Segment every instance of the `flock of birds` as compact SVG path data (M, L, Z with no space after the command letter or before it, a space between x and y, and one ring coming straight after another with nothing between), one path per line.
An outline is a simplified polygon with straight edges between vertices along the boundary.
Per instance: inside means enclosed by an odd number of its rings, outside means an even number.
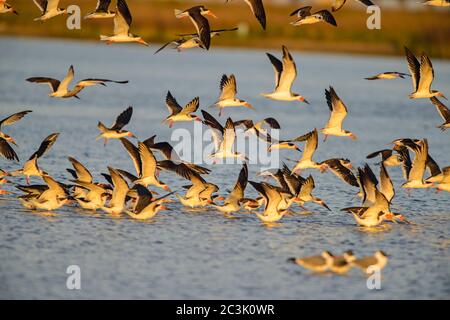
M19 169L8 172L0 169L0 185L10 183L10 177L25 176L26 184L14 186L25 193L18 198L24 207L34 210L55 210L72 202L87 210L101 210L112 216L118 216L124 213L134 219L144 220L153 218L160 211L166 209L175 192L159 178L161 169L190 181L184 194L175 193L177 200L185 207L194 208L211 207L228 216L243 211L252 212L264 223L271 224L292 213L290 209L295 203L304 209L306 203L313 202L331 211L325 201L313 195L315 184L313 176L303 177L302 172L307 169L331 172L351 187L359 189L357 196L361 198L361 205L342 209L353 216L357 225L365 227L374 227L387 222L410 223L403 214L392 212L391 204L395 196L395 189L388 172L387 167L401 167L405 180L402 188L430 188L450 192L450 167L440 168L430 155L427 139L404 138L393 141L392 149L379 150L366 157L370 159L380 157L378 176L367 163L355 171L349 159L335 158L319 161L312 160L318 147L319 130L315 129L296 138L285 140L274 139L269 131L281 129L278 121L270 116L256 123L249 119L233 121L229 116L223 124L207 111L201 110L201 116L195 114L200 106L199 97L195 97L183 107L169 91L165 102L170 113L162 122L171 127L177 122L200 121L212 130L215 149L210 157L214 159L240 159L243 164L233 188L225 195L218 195L219 186L205 180L211 169L182 160L168 141L156 141L156 135L142 141L124 127L131 121L133 110L131 106L122 112L110 127L98 121L99 139L104 139L104 146L111 139L120 141L132 160L135 173L108 166L108 173L101 173L106 182L95 181L89 170L78 159L67 157L73 167L67 169L71 176L70 183L61 183L39 167L38 162L52 147L60 134L54 133L45 138L39 147ZM235 143L238 127L243 127L246 136L254 135L267 143L269 153L282 149L301 151L302 156L291 169L283 162L279 168L262 172L260 176L272 178L275 183L250 181L246 155L235 151ZM434 76L434 70L430 59L424 52L419 59L406 47L405 50L409 74L398 72L385 72L365 79L381 80L411 77L413 85L412 99L430 99L444 120L438 127L444 131L450 127L450 111L438 98L445 98L443 93L431 88ZM368 264L383 268L387 262L387 255L379 250L373 256L357 259L350 250L339 257L325 251L319 256L290 259L298 264L315 271L347 272L353 265L367 269ZM309 103L303 95L291 91L297 75L297 66L287 47L282 45L282 59L267 53L275 73L275 87L273 92L260 94L271 100ZM101 40L109 42L135 42L148 45L143 39L128 32L132 19L125 0L117 0L116 12L109 11L110 0L99 0L95 11L87 15L89 19L114 18L114 36L101 36ZM178 50L196 47L209 49L211 37L222 32L236 29L210 30L206 17L215 15L203 6L196 6L183 11L175 10L176 18L189 17L198 31L172 42ZM48 96L56 98L79 98L78 94L86 87L110 83L125 84L129 81L91 78L79 80L72 88L68 88L74 77L74 69L71 65L66 76L62 81L43 76L27 78L28 82L49 84L51 91ZM348 108L332 86L324 91L330 114L329 120L320 131L326 141L329 136L356 138L354 133L342 127L348 112ZM241 107L255 109L249 102L237 98L237 78L232 74L221 76L219 98L212 106L218 108L220 117L226 108ZM13 147L17 142L3 130L33 111L26 110L11 115L0 121L0 154L7 159L20 161ZM304 7L293 12L298 18L293 25L308 24L323 21L337 25L330 11L324 10L311 14L311 7ZM58 8L58 1L33 0L42 12L41 20L46 20L63 13L65 9ZM247 0L261 27L266 28L265 11L261 0ZM244 195L248 183L261 195L255 199ZM1 12L16 12L4 1L0 0ZM45 184L30 185L30 177L41 177ZM336 1L331 11L338 11L346 0ZM447 5L449 1L426 1L431 5ZM156 190L148 190L149 186L167 191L161 197ZM0 189L0 194L9 194L6 190ZM371 1L360 1L367 5L372 5ZM431 175L424 177L427 169ZM298 144L304 144L303 152ZM130 138L137 139L134 144Z

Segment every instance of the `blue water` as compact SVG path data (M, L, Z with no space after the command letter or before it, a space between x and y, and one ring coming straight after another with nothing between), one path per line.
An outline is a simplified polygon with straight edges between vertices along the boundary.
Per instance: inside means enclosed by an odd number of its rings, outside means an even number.
M152 221L138 222L125 217L113 219L102 213L92 214L68 205L51 214L34 212L24 209L13 195L0 197L0 298L127 298L131 299L164 298L194 299L198 298L297 299L409 299L450 298L449 228L450 224L450 195L429 190L415 190L409 195L398 187L393 208L413 221L414 225L395 224L369 232L356 226L352 217L339 211L344 207L358 205L354 189L341 183L333 174L311 171L316 181L315 194L325 200L331 208L331 213L313 204L306 204L311 214L285 217L274 227L263 226L254 215L236 214L232 220L213 210L195 211L183 209L179 203L168 204L171 210L158 214ZM264 51L252 50L213 49L209 52L191 51L180 54L168 51L153 56L153 50L137 46L110 46L94 43L0 38L0 118L24 109L32 109L33 113L5 130L15 137L20 147L16 148L21 161L26 160L35 150L42 139L53 132L61 132L60 137L49 153L40 160L40 166L61 181L67 181L68 155L74 156L88 167L98 182L109 165L133 171L132 163L119 142L113 140L105 149L100 141L96 141L98 119L110 124L129 104L135 108L129 128L142 140L156 133L159 140L170 140L171 130L159 123L168 114L163 101L169 88L181 104L199 95L202 109L217 100L219 79L223 73L234 73L237 77L239 97L253 103L257 111L238 109L225 112L235 120L250 117L255 121L271 115L280 121L282 138L291 138L323 126L329 117L323 90L332 84L350 111L344 125L360 139L331 138L325 143L320 142L315 158L320 161L334 156L350 158L356 167L364 164L367 153L387 147L389 142L400 137L428 138L431 156L442 166L450 165L450 134L434 128L443 121L428 100L412 101L407 97L411 90L410 79L372 82L361 79L383 71L407 71L405 58L355 56L294 52L299 72L294 91L300 92L311 102L311 106L271 101L258 95L273 88L273 72ZM351 270L347 276L314 275L286 261L287 257L313 255L327 249L337 254L350 248L360 257L382 249L392 257L382 273L382 290L368 290L365 278L358 270ZM99 77L131 81L128 85L112 85L88 88L80 94L81 100L50 99L47 86L28 83L24 79L33 76L51 76L62 79L71 63L75 68L75 79ZM240 165L215 165L207 180L219 184L223 194L234 184ZM450 62L432 59L436 73L434 87L450 95ZM66 285L68 265L78 265L81 269L81 290L67 290ZM176 176L162 173L162 179L177 191L187 182ZM396 188L404 182L399 168L388 168ZM15 170L20 165L0 158L0 168ZM250 179L257 180L258 165L250 165ZM283 157L296 158L296 152L284 152ZM257 196L250 185L246 191L247 196ZM10 179L17 183L25 183L21 178ZM191 123L175 127L191 128ZM280 50L270 50L278 57ZM17 192L11 185L6 190Z

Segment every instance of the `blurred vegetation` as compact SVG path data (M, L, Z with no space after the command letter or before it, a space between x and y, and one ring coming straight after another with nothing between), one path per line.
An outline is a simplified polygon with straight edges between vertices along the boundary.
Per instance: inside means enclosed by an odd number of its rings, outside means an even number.
M363 6L347 6L334 14L338 24L337 28L324 23L294 27L289 24L289 14L295 9L295 4L305 4L299 0L292 5L276 5L266 2L267 24L267 31L264 32L243 0L235 0L229 3L221 2L206 2L207 7L217 15L219 19L209 18L212 29L239 27L240 31L236 33L229 33L213 39L213 46L229 46L262 48L279 47L282 43L292 49L303 50L374 54L402 55L404 44L416 51L423 50L435 58L450 58L450 9L435 10L431 9L411 11L399 8L382 9L382 30L368 30L366 26L368 15ZM0 14L0 35L19 36L53 37L98 40L100 34L112 35L113 25L112 19L90 20L81 20L81 30L67 30L66 25L66 16L59 16L44 23L32 21L41 14L31 0L8 0L20 14ZM175 19L174 8L185 9L203 2L176 1L127 0L133 16L131 32L139 35L151 43L162 43L176 38L175 34L195 32L194 27L188 19ZM94 9L96 0L60 0L60 7L66 7L72 4L79 4L83 16ZM115 10L113 1L110 9ZM313 8L320 11L320 5Z

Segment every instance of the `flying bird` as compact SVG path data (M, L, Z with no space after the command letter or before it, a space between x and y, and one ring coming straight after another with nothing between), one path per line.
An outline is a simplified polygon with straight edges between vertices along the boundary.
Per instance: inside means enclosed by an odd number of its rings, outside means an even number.
M288 101L298 101L302 102L309 103L302 95L292 92L292 86L297 76L297 70L295 62L289 52L287 47L283 45L282 47L283 55L283 63L278 59L269 53L266 53L269 59L273 66L275 74L275 88L274 92L270 93L266 93L260 94L267 98L275 100Z
M322 172L327 169L327 165L323 163L318 163L312 160L312 158L317 149L318 145L318 132L316 128L314 130L304 135L297 138L296 141L300 142L306 141L305 147L302 154L302 157L297 163L292 170L292 173L300 173L301 170L310 168L311 169L318 169Z
M132 211L128 210L125 210L125 213L129 215L131 218L139 220L147 220L153 218L159 211L167 209L162 200L168 196L173 193L167 194L157 199L154 199L151 192L148 189L141 185L136 185L138 195L137 202L135 207Z
M432 90L431 86L434 79L434 70L431 61L428 56L424 53L422 53L421 59L420 63L411 50L405 47L405 53L407 60L409 70L411 74L414 92L409 95L410 99L415 99L437 97L442 97L445 99L447 99L442 92L436 90Z
M101 133L96 137L96 140L103 138L104 140L104 145L105 147L109 139L118 139L126 137L132 137L136 138L133 133L123 129L129 122L133 113L133 109L130 105L126 110L121 113L116 119L115 123L109 128L105 126L102 122L99 121L97 126Z
M319 23L320 22L325 22L333 26L337 27L337 23L333 15L327 10L321 10L314 13L311 13L312 6L308 6L297 9L289 15L291 16L297 15L297 20L290 23L291 25L296 26Z
M199 6L195 6L184 11L176 10L175 11L176 18L180 18L189 17L191 21L194 25L197 31L198 36L205 49L208 50L210 49L211 34L209 22L204 16L211 16L217 18L211 11L202 5Z
M263 1L261 0L245 0L245 1L250 8L252 12L257 19L264 30L266 29L266 16ZM232 1L230 0L226 0L226 2Z
M189 49L194 48L200 48L205 49L205 48L197 33L194 34L182 34L178 35L179 38L173 40L166 43L156 51L155 51L154 55L158 53L164 49L169 46L175 49L179 52ZM233 28L231 29L227 29L211 30L210 33L211 38L218 36L224 32L235 31L239 28Z
M20 161L16 153L9 143L11 143L17 146L16 142L11 136L7 134L2 131L4 125L5 126L11 125L23 118L27 114L32 112L30 109L25 111L19 112L9 116L0 121L0 155L2 155L9 160L13 160Z
M68 86L74 78L74 69L72 65L71 65L65 78L61 81L53 78L45 77L32 77L25 80L33 83L44 83L49 85L51 90L49 94L50 97L67 98L76 97L74 98L80 99L77 95L80 91L87 87L98 85L106 86L106 83L112 83L125 84L129 81L118 81L106 79L90 78L84 79L77 82L73 89L69 90Z
M213 207L223 213L228 214L239 211L241 207L241 202L244 197L244 192L247 184L248 178L248 168L245 162L239 174L238 179L233 189L230 193L225 199L223 205L213 205Z
M400 78L404 79L406 77L411 77L411 75L404 73L400 72L390 71L391 72L386 72L378 74L374 76L365 78L367 80L388 80Z
M447 107L440 101L435 97L430 98L430 99L433 104L436 108L439 114L443 119L445 122L441 125L437 126L437 128L439 128L443 131L444 131L449 128L450 128L450 109Z
M125 0L117 0L117 5L116 7L117 11L114 16L114 35L110 36L100 35L100 41L106 41L107 44L118 43L130 43L134 42L147 46L150 45L140 37L129 32L130 27L132 22L132 18L131 13L129 9Z
M335 91L333 87L330 86L329 90L325 89L325 94L328 106L331 112L330 117L325 127L320 131L325 135L324 142L329 135L338 136L348 137L354 140L358 138L351 132L343 129L342 126L343 122L347 115L347 108Z
M196 97L183 107L181 107L177 101L173 96L169 90L166 96L166 105L168 109L171 114L163 120L163 123L168 123L170 129L175 122L198 121L203 121L198 116L191 114L196 112L199 106L199 97Z
M6 4L6 0L0 0L0 14L3 13L8 13L10 12L16 14L14 15L18 15L18 13L12 6L7 3Z
M235 76L232 74L228 76L224 74L221 79L220 84L220 96L217 102L216 102L210 107L218 107L220 111L218 112L220 117L223 109L227 107L237 107L242 106L254 110L252 105L246 101L236 98L237 91L236 80Z
M109 10L109 6L111 2L111 0L97 0L97 4L95 10L84 17L84 19L95 19L112 18L114 17L116 13L112 11Z
M68 14L67 9L65 8L60 8L58 7L59 3L59 0L33 0L33 1L37 7L38 7L41 12L41 16L34 19L34 21L46 21L51 18L55 17L62 14Z
M257 217L264 223L270 223L279 221L288 211L285 209L280 209L279 206L283 199L282 195L283 191L279 187L273 186L269 184L264 182L260 183L249 181L249 182L261 195L265 200L265 206L263 214L256 212Z
M450 5L450 0L427 0L421 3L424 5L426 5L440 7L449 7Z
M334 0L334 2L332 6L332 10L333 12L337 11L343 7L347 0ZM370 0L356 0L359 2L367 6L372 6L375 4Z

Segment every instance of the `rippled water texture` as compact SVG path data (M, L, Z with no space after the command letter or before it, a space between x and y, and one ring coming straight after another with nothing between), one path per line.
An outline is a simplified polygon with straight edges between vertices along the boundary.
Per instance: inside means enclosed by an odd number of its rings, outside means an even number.
M277 226L267 228L254 215L236 214L232 220L214 211L189 211L176 204L169 204L172 210L159 214L152 222L137 222L127 218L112 219L101 213L93 215L74 207L63 207L50 216L25 210L13 196L1 196L0 205L0 298L199 298L304 299L316 298L353 299L450 298L449 230L450 222L450 195L432 190L413 190L410 197L400 188L394 201L395 211L404 213L415 225L391 225L376 232L368 232L356 227L352 217L339 211L342 207L358 205L354 190L331 174L312 171L316 181L315 194L325 200L333 210L329 212L313 204L306 204L312 214L285 217ZM394 58L294 53L300 73L295 88L311 102L311 106L266 100L258 94L273 89L273 70L263 51L213 49L209 52L164 52L154 56L152 51L139 46L109 46L91 43L1 38L0 43L0 117L30 107L34 112L7 130L19 142L18 154L22 161L28 158L44 137L53 132L62 133L52 150L40 160L40 166L60 180L67 179L68 155L76 157L90 169L98 181L108 165L132 170L132 163L119 142L113 140L105 149L100 141L95 141L98 119L110 124L126 106L133 105L135 110L129 129L142 139L157 133L159 139L169 139L171 131L159 123L167 114L163 99L168 89L183 103L199 94L203 108L217 99L219 78L224 73L233 73L237 76L239 96L250 101L257 109L226 111L236 120L252 116L254 121L271 115L281 122L283 137L290 138L323 126L329 117L323 90L332 84L350 109L344 126L355 132L359 139L330 138L326 143L319 142L316 160L345 156L356 165L364 165L366 154L385 147L395 138L406 137L428 138L431 154L441 166L450 165L450 132L443 133L434 127L443 122L429 101L409 101L410 79L370 82L361 79L383 71L407 71L405 58ZM392 256L382 275L382 290L367 290L365 277L356 269L345 276L313 275L297 266L286 262L287 257L316 254L327 249L335 253L350 249L360 256L382 249ZM80 94L81 101L52 99L47 96L48 87L24 82L25 78L41 75L62 78L71 63L75 68L75 79L102 77L130 81L129 85L88 88ZM217 166L208 178L225 189L233 187L240 165ZM450 96L450 62L433 60L436 71L435 87ZM82 290L66 290L66 268L70 265L80 265ZM177 190L187 182L175 176L162 173L163 179ZM403 183L400 168L388 168L397 188ZM10 170L19 166L1 157L0 167ZM257 166L250 166L251 179L256 179ZM247 194L255 197L255 191L249 186ZM295 153L286 152L282 156L297 157ZM21 178L13 181L24 183Z

